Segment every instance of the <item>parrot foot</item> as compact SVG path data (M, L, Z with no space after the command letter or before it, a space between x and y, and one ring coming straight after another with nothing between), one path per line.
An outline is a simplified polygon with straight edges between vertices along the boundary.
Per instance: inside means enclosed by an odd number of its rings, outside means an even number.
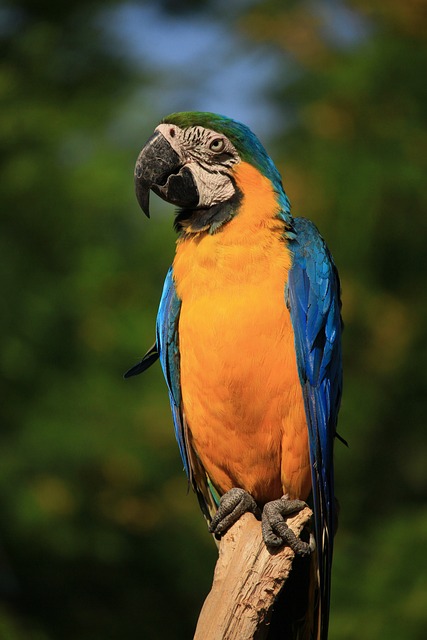
M240 488L232 488L221 497L219 507L210 524L209 531L214 534L217 538L221 537L245 512L252 512L259 520L261 517L261 513L256 502L249 493Z
M300 500L290 500L285 494L282 498L266 503L263 509L262 518L262 532L264 541L267 547L272 548L277 548L283 545L289 546L294 552L297 555L305 556L310 554L312 549L309 544L299 539L285 522L285 518L292 513L299 511L305 507L306 503Z

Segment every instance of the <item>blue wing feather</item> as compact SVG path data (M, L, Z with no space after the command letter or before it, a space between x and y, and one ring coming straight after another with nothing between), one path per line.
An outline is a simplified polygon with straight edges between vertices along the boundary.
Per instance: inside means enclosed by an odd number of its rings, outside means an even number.
M170 267L166 276L159 307L156 325L157 347L163 372L168 388L176 439L178 443L181 456L187 476L190 478L190 465L184 430L181 402L179 340L178 325L181 306L181 302L177 295L173 277L172 267Z
M340 291L338 274L329 251L314 224L304 218L295 218L294 223L295 236L288 241L293 255L293 264L289 274L286 292L286 300L290 313L294 331L298 370L303 392L309 435L309 439L315 531L318 551L321 617L321 638L327 638L329 612L330 584L334 532L336 520L335 509L333 466L333 445L342 390Z
M175 433L184 467L188 478L191 477L188 451L186 444L182 411L180 380L180 363L178 326L181 302L177 295L173 279L172 267L170 267L165 280L156 321L156 342L148 351L141 360L124 374L125 379L139 374L147 369L160 358L162 368L168 389Z
M186 436L186 424L182 401L180 375L179 322L181 303L176 291L172 266L166 276L159 307L156 324L156 342L140 361L125 374L126 378L136 375L144 371L159 358L167 385L175 433L184 467L188 479L197 495L202 511L209 521L217 508L219 499L216 491L199 460L196 453L191 449Z

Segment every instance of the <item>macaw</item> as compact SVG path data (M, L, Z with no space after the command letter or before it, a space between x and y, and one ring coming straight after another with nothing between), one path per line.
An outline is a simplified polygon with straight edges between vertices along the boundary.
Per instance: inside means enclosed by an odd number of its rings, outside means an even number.
M178 207L174 225L178 235L176 255L166 277L157 318L155 343L139 363L127 371L126 378L144 371L159 358L167 384L175 432L185 470L210 526L210 531L220 537L245 511L251 511L262 520L262 534L269 549L288 544L299 557L309 556L312 568L307 580L316 583L307 586L301 613L290 624L290 637L327 640L333 543L336 522L333 464L333 448L342 389L340 287L338 274L329 250L314 224L306 218L291 216L290 205L277 168L256 136L245 125L218 114L199 112L172 113L159 124L139 154L135 169L136 198L148 217L150 190ZM288 514L302 508L310 497L314 515L314 534L305 540L297 539L284 522Z

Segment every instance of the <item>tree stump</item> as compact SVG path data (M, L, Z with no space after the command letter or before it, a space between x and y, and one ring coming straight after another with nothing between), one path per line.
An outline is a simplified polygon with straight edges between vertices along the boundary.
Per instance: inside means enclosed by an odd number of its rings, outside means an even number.
M283 547L276 551L268 551L263 541L260 522L251 514L247 513L234 525L221 540L218 559L215 569L212 588L206 599L199 617L194 640L261 640L266 638L273 606L276 598L287 579L292 568L294 553L289 547ZM305 508L287 520L288 525L298 537L313 513L309 508Z

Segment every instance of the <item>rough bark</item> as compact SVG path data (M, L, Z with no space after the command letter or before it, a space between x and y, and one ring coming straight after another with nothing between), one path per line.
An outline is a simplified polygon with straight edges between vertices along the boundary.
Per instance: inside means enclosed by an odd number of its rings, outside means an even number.
M269 622L274 602L287 579L291 570L294 557L294 553L288 546L272 552L267 550L262 538L260 522L250 513L243 516L227 533L221 540L218 559L215 570L212 588L206 599L199 617L194 640L261 640L267 637ZM311 515L311 510L307 507L295 515L287 519L287 523L298 537Z

